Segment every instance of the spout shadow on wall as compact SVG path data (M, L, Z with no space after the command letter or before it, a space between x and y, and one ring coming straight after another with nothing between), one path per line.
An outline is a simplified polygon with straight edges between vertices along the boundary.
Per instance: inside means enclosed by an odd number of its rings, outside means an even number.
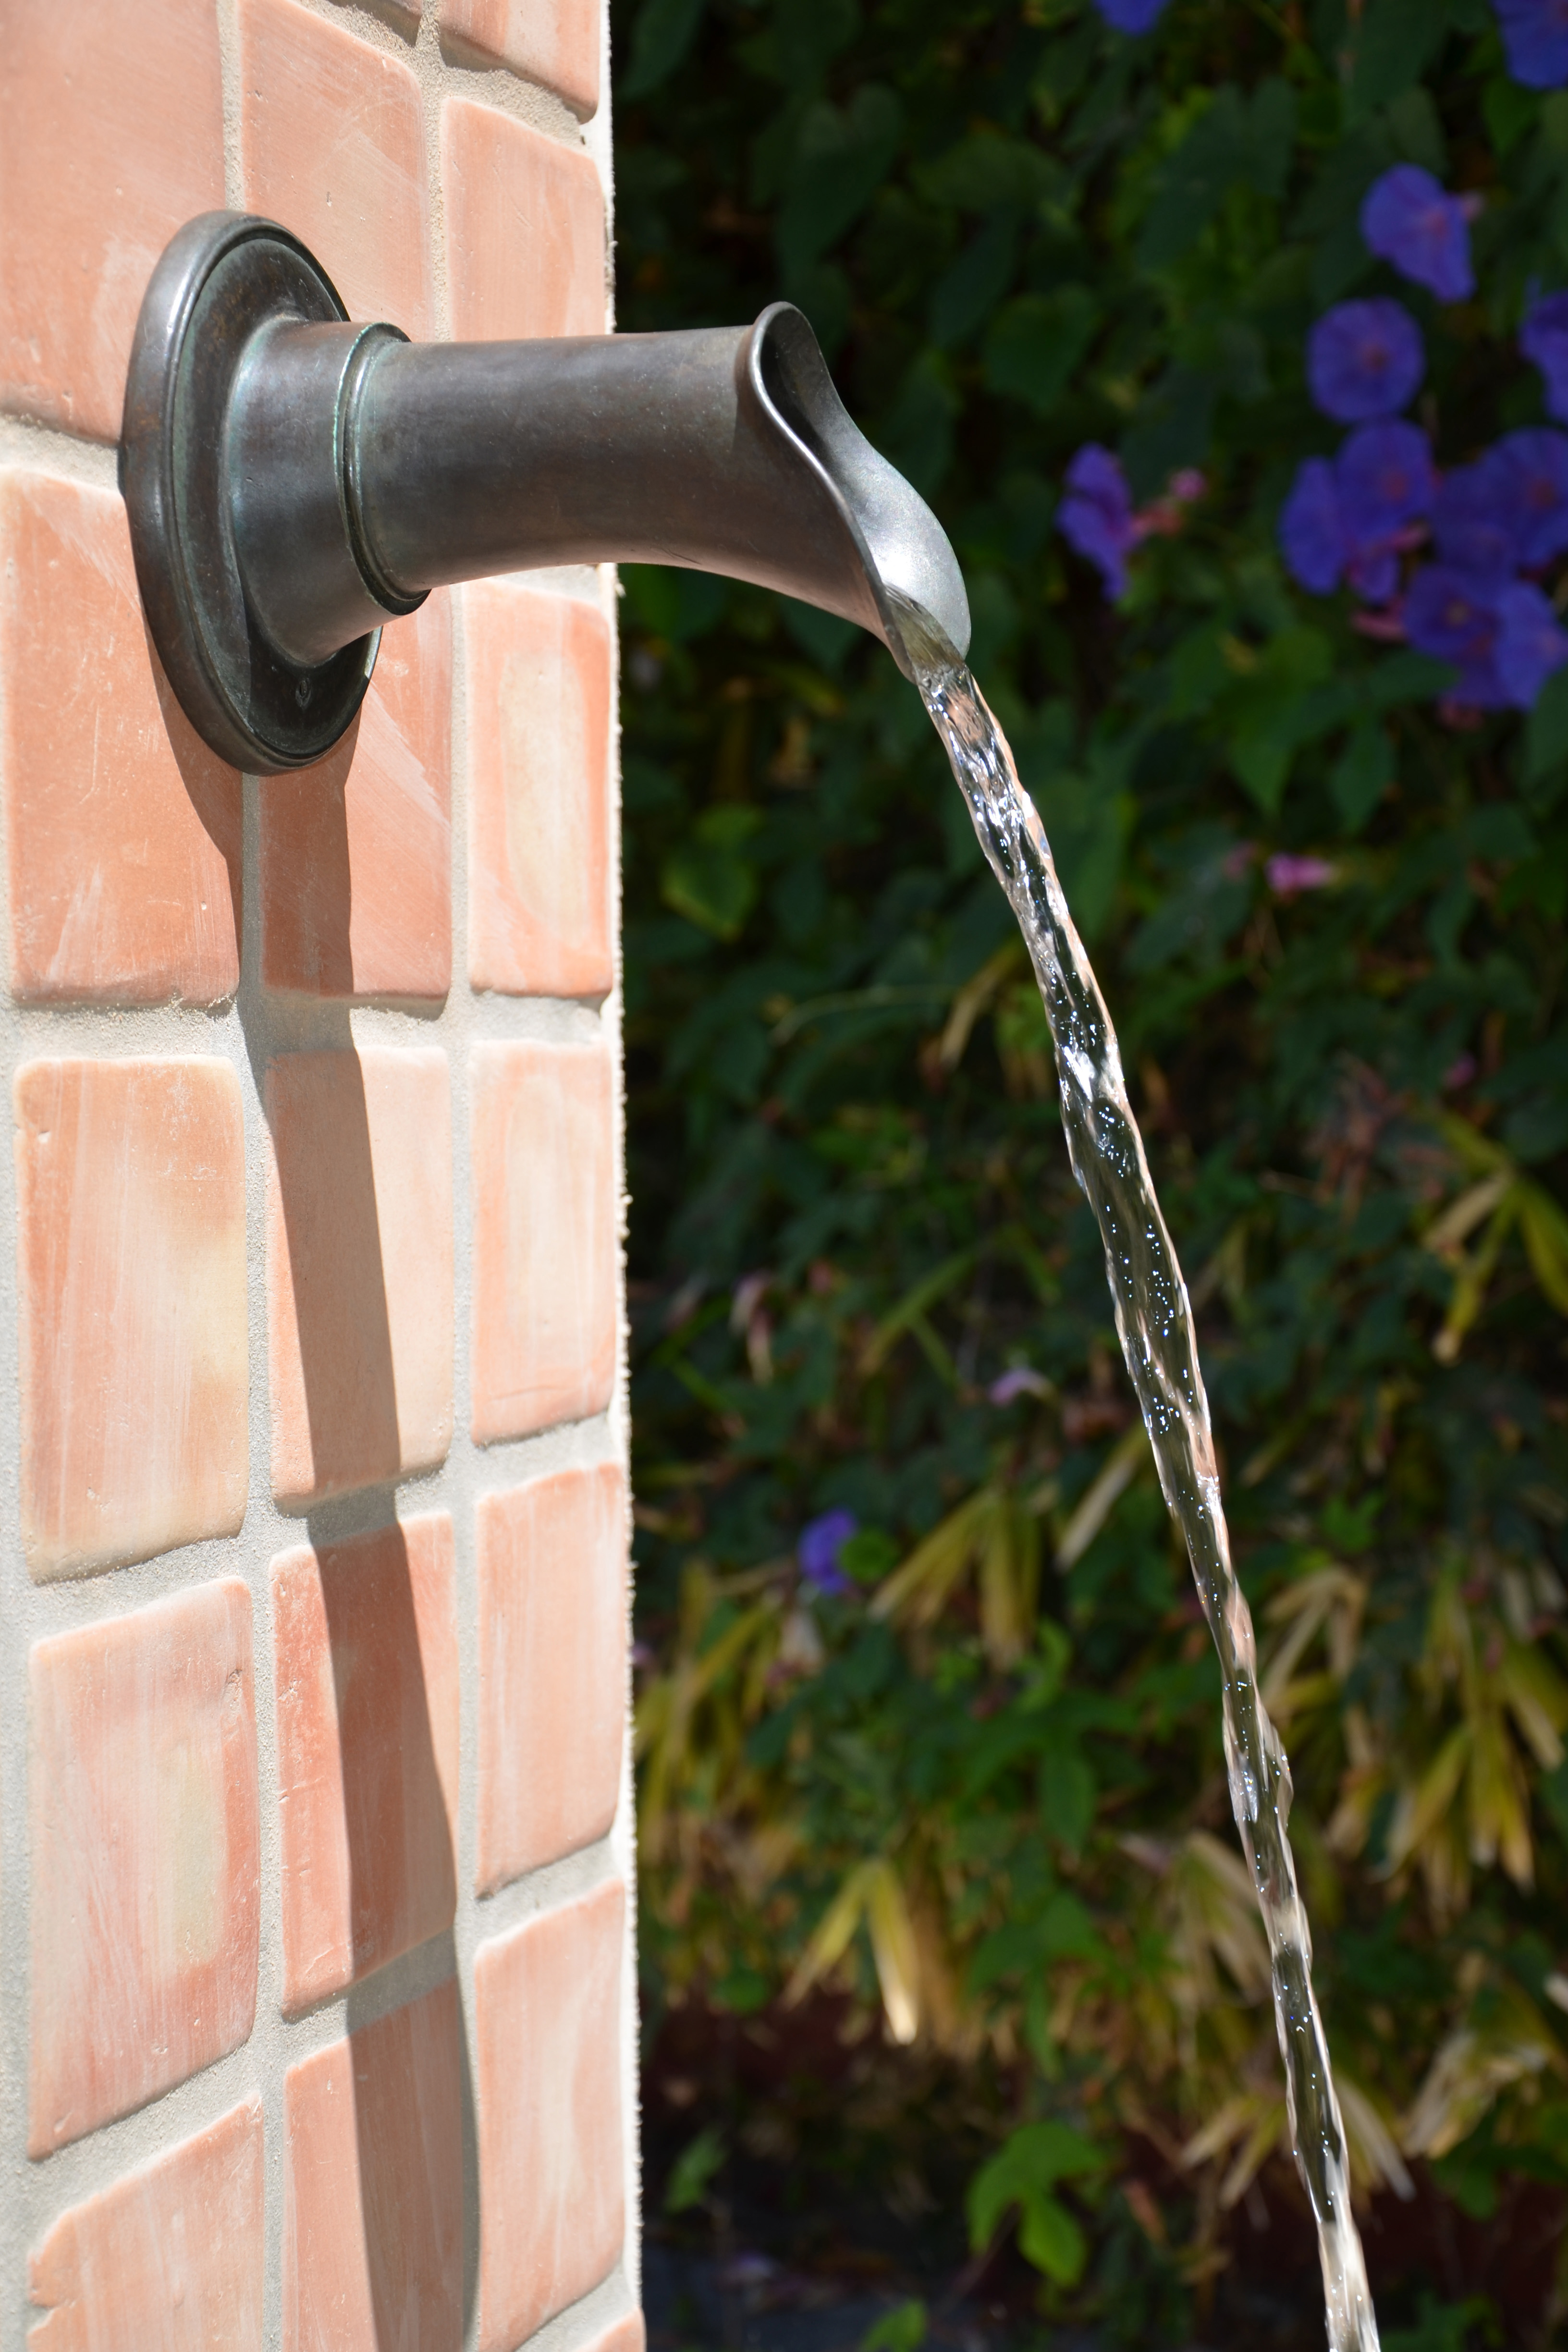
M294 2015L346 1991L347 2038L290 2067L286 2084L290 2168L284 2221L285 2301L342 2309L346 2294L378 2352L399 2352L409 2342L458 2352L473 2320L479 2283L479 2197L474 2079L456 1955L457 1658L449 1521L437 1516L399 1523L395 1483L407 1467L375 1186L372 1106L346 1004L320 1003L301 1021L256 985L248 955L237 1009L272 1147L268 1337L276 1425L292 1386L301 1425L274 1441L274 1484L302 1514L308 1546L274 1563L286 2009ZM335 910L342 936L321 943L331 968L349 969L347 838L318 845L343 883ZM364 2248L363 2284L343 2277L344 2241ZM405 1961L392 1999L380 1969ZM353 1534L333 1497L353 1494ZM346 826L342 793L329 796L337 827Z

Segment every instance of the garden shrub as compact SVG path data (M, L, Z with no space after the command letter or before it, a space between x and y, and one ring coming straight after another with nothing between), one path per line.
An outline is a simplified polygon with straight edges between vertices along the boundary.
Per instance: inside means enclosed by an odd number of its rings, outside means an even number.
M616 7L619 324L629 331L744 320L782 292L809 313L852 412L940 513L970 583L977 675L1009 731L1101 975L1199 1320L1241 1567L1297 1784L1294 1821L1358 2183L1392 2210L1412 2191L1455 2246L1503 2248L1485 2279L1368 2256L1404 2343L1460 2343L1470 2322L1543 2343L1565 2305L1550 2251L1506 2259L1510 2215L1562 2216L1568 2180L1568 11L1547 0L631 0ZM918 699L881 649L831 618L704 576L624 573L626 955L644 2001L787 2022L814 1985L837 1988L897 2103L900 2048L950 2065L973 2087L969 2212L981 2236L1015 2230L1047 2301L1157 2340L1224 2265L1243 2205L1293 2198L1262 1937L1228 1818L1215 1664L1121 1374L1092 1221L1067 1171L1044 1016ZM1127 2302L1128 2243L1175 2300Z

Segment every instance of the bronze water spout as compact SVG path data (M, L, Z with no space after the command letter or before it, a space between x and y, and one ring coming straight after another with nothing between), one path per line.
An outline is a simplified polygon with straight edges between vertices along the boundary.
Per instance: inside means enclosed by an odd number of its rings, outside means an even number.
M859 433L838 398L807 320L788 303L772 304L751 327L510 342L414 345L389 324L352 325L329 278L300 241L272 221L216 212L188 222L162 256L143 299L128 380L120 466L142 601L164 669L195 728L220 756L251 772L281 772L320 759L349 727L369 681L384 621L414 611L433 586L520 569L622 560L710 571L778 590L857 623L886 642L906 675L913 675L897 614L900 602L924 609L962 652L969 641L968 601L952 549L925 502Z

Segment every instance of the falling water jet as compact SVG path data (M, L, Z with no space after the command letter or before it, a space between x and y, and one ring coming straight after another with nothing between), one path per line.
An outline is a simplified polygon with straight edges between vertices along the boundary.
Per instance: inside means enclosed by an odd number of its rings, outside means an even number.
M1014 910L1030 958L1055 1045L1063 1118L1073 1171L1097 1218L1122 1350L1149 1434L1165 1500L1184 1538L1221 1664L1225 1745L1232 1804L1267 1934L1293 2147L1315 2216L1331 2352L1377 2352L1379 2338L1352 2200L1346 2138L1311 1977L1311 1939L1287 1828L1292 1792L1289 1759L1259 1692L1253 1620L1231 1559L1209 1412L1186 1287L1152 1185L1109 1013L1068 910L1040 818L1019 780L1008 744L961 656L928 614L897 599L900 631L921 695L944 747L988 863Z

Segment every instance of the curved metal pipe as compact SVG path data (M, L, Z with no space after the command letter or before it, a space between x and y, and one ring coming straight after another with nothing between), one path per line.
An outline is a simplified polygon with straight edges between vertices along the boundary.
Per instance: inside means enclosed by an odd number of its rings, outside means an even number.
M898 615L900 602L924 609L961 650L968 644L969 614L958 563L931 509L858 432L839 400L807 321L789 304L774 304L750 328L509 343L413 346L390 326L351 326L325 274L288 231L240 215L210 215L186 226L166 253L147 291L132 365L121 463L144 602L163 663L195 725L222 755L263 773L306 764L343 732L364 689L381 622L414 609L434 585L539 566L634 560L715 572L797 596L879 635L912 676Z

